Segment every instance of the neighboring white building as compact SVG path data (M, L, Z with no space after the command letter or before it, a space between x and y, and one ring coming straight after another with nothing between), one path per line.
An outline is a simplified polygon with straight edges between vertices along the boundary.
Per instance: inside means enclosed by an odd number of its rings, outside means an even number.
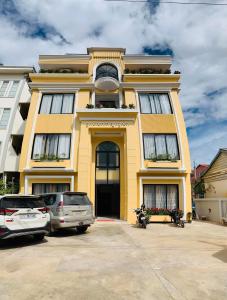
M34 67L17 67L0 65L0 173L6 182L16 186L19 182L19 175L18 171L20 154L24 131L25 119L26 121L30 102L30 93L26 78L28 73L34 72Z

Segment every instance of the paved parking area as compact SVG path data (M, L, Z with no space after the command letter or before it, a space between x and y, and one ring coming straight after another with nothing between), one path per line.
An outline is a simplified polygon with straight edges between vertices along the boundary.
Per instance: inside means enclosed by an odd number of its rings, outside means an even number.
M150 224L146 230L134 227L125 223L126 222L97 222L90 228L86 234L78 235L73 231L63 232L53 237L47 237L43 243L34 243L32 239L26 238L14 241L9 241L0 246L0 300L41 299L85 299L146 299L209 299L222 300L227 299L227 227L207 223L195 222L186 225L184 229L174 227L172 224Z

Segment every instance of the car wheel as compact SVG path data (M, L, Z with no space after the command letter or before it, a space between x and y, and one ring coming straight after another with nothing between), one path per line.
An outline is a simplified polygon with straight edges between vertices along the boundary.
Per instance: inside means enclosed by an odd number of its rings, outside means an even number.
M80 226L76 227L78 233L85 233L88 227L89 226Z
M55 235L54 234L56 231L53 225L51 224L50 223L50 227L48 235L49 236Z
M42 241L44 238L45 234L35 234L34 236L34 240L37 241Z

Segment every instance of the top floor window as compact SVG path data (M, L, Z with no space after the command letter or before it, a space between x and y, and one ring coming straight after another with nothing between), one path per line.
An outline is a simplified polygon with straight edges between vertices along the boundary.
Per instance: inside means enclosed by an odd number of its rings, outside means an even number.
M103 77L111 77L117 80L118 80L118 69L113 65L109 63L104 63L106 64L102 64L97 67L96 72L96 80Z
M150 93L140 93L139 96L140 106L140 110L142 114L172 114L172 112L170 104L169 97L167 93L163 94L159 93L160 94Z
M18 80L14 81L4 80L6 81L0 82L0 97L8 97L12 98L16 96L17 90L18 90L19 82Z
M47 95L43 95L42 99L39 113L42 114L72 114L74 109L74 94L45 94Z

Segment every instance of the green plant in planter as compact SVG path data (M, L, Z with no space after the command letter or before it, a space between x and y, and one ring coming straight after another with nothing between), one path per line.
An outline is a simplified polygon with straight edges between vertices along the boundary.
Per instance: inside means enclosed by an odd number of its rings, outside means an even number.
M35 160L38 161L59 161L63 159L58 156L56 155L51 154L53 155L49 155L43 154L45 155L35 155Z
M174 158L172 158L172 156L168 154L161 154L156 157L152 157L152 155L149 160L154 161L152 162L161 161L167 161L176 162L178 161Z
M135 109L135 105L132 103L133 104L129 104L129 108L131 109Z
M86 108L91 109L95 108L94 107L94 105L92 104L88 104L87 103Z
M129 107L125 104L122 104L121 107L123 109L127 109Z
M96 108L100 109L103 108L103 105L99 103L97 105L96 103Z

